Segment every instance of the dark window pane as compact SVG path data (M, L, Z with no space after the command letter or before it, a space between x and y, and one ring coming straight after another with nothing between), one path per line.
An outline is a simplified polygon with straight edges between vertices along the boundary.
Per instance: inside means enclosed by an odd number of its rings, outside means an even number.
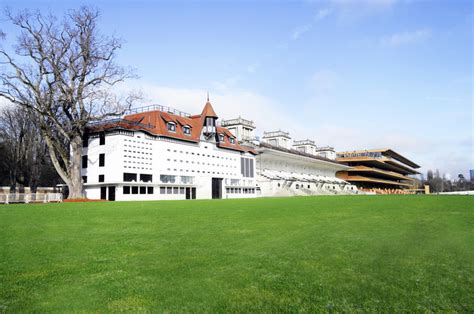
M123 181L126 182L130 182L135 181L136 183L137 179L137 174L135 173L123 173Z
M104 175L99 175L99 182L104 182Z
M87 168L88 166L88 157L89 156L85 155L83 156L82 157L82 168Z
M154 194L154 187L147 187L147 194Z
M160 194L166 194L166 188L164 187L160 187Z
M152 182L152 175L150 174L140 174L140 181L145 182Z
M141 188L140 186L140 194L146 194L146 187L142 186Z
M83 183L87 183L87 176L82 176Z
M105 154L99 154L99 167L101 167L105 166Z
M132 189L132 194L138 194L138 186L133 186Z
M100 133L99 138L99 145L105 145L105 133Z
M130 186L124 186L123 189L123 194L130 194Z

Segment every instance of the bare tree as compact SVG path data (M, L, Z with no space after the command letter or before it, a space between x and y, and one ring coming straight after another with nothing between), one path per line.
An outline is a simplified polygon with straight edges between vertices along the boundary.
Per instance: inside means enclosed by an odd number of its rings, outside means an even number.
M12 54L5 47L0 47L0 82L0 96L15 104L28 108L34 114L48 148L49 154L56 170L69 189L69 198L84 198L84 193L81 172L82 140L88 123L114 116L121 116L139 96L133 94L120 98L111 90L115 85L133 76L132 72L116 64L116 52L122 47L118 38L102 36L97 29L98 11L88 7L82 7L76 10L71 10L60 19L55 16L26 11L16 14L7 11L8 20L21 31Z
M24 186L29 186L34 194L40 182L42 175L48 172L50 166L50 161L47 157L48 152L47 147L43 138L39 132L39 129L31 112L23 107L11 106L0 110L0 140L2 143L2 157L0 161L1 167L7 171L11 190L15 191L19 183L21 193Z

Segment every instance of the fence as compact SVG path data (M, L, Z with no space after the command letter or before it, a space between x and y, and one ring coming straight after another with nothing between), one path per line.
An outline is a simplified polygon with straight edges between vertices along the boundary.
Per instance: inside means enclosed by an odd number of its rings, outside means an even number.
M0 204L21 203L39 203L58 202L62 202L62 193L33 193L29 194L25 193L11 193L9 194L0 194Z

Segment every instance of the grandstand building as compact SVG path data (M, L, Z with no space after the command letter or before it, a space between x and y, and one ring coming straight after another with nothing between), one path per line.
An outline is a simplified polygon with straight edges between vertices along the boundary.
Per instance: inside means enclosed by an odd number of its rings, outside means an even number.
M349 169L347 165L342 165L335 160L336 155L333 148L329 147L318 148L313 140L292 141L290 134L281 130L269 132L264 132L261 140L254 136L255 124L249 129L245 139L241 137L242 132L237 131L250 126L249 120L240 118L221 121L236 136L237 140L252 145L257 153L256 160L256 179L259 195L264 196L316 195L323 194L348 194L357 193L357 188L353 185L336 177L336 172Z
M91 199L124 200L193 199L256 197L257 193L255 175L255 150L239 144L235 136L226 127L219 127L217 123L218 117L208 99L200 115L191 115L171 108L160 106L153 106L136 109L119 119L99 122L88 126L88 132L83 141L82 174L86 196Z
M408 189L413 187L416 181L411 175L420 174L414 169L418 169L420 166L401 155L390 149L375 149L371 150L365 150L342 152L337 153L337 161L351 167L337 172L337 177L355 185L362 190L384 193L384 191L389 192L395 192Z

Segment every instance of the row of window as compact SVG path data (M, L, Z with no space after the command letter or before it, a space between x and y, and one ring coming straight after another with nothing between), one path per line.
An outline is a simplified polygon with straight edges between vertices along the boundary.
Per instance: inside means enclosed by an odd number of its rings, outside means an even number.
M137 173L123 173L123 181L126 182L137 182ZM152 182L152 177L154 177L150 174L140 174L140 176L139 177L141 182Z
M205 173L211 174L226 175L237 175L236 173L226 172L207 171L207 172L203 170L204 171L198 170L193 170L195 169L190 170L186 169L187 170L179 169L180 172L186 171L184 172L190 172L195 173L193 172L200 173L206 174ZM177 168L171 169L172 168L167 168L167 171L178 171L178 169Z
M104 167L105 165L105 154L101 153L103 154L99 154L99 167ZM83 155L82 158L82 168L86 169L88 166L88 155Z
M255 188L226 188L226 192L229 194L254 194L255 192Z
M175 149L172 151L171 149L167 149L168 152L181 153L189 154L194 155L206 157L206 156L212 158L222 159L227 160L231 160L235 161L237 160L236 158L226 157L221 157L217 155L204 154L185 151L179 151ZM206 146L205 148L207 148Z
M105 176L103 175L99 175L98 178L98 182L105 182ZM82 176L83 183L87 183L88 179L88 177L86 176Z
M177 127L176 123L172 122L167 122L167 130L171 132L176 132L176 127ZM187 125L183 125L185 126L182 126L182 130L185 135L191 135L191 127Z
M99 145L105 145L105 133L99 133ZM85 135L87 136L84 136L82 144L83 147L88 147L89 141L89 135Z
M220 164L208 163L202 162L202 163L198 161L197 162L193 161L187 161L174 159L173 162L178 162L178 161L182 163L182 162L189 163L195 164L193 163L199 164L213 166L219 166L224 167L237 168L237 166L228 165ZM172 161L169 157L167 160L167 161L171 162Z
M154 187L150 187L140 186L142 187L134 186L123 186L123 194L154 194Z

